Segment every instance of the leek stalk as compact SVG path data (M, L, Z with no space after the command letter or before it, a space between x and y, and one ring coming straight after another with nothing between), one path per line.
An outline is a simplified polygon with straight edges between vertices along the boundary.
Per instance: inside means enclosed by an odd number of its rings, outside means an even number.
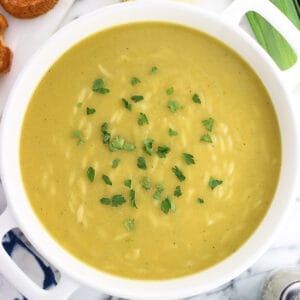
M260 44L269 54L274 60L276 62L280 69L285 70L289 68L296 62L297 58L296 54L293 50L289 45L283 36L274 28L261 16L255 12L248 12L246 15L253 32L257 40ZM297 0L270 0L273 4L279 8L293 23L300 31L300 6Z

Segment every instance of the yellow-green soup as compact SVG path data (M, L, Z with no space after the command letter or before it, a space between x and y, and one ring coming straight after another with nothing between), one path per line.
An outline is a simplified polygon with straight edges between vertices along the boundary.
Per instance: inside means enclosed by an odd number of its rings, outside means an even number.
M281 166L281 141L276 115L267 91L253 70L234 52L216 40L196 30L172 24L156 23L135 23L109 29L90 36L78 43L57 60L45 75L34 92L24 120L20 149L20 156L23 180L31 205L41 222L55 240L70 253L84 262L100 270L125 277L144 279L164 279L188 275L210 267L232 254L251 236L266 214L275 192Z

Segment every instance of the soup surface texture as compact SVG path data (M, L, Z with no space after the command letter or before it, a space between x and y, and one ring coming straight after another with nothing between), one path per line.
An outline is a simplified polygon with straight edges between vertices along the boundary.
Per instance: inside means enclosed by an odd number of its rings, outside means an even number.
M266 89L251 68L236 54L224 45L201 32L174 24L156 23L135 23L109 29L88 37L74 46L55 62L42 79L33 95L24 120L20 148L20 156L24 185L33 208L41 222L55 240L74 256L97 269L129 278L150 279L174 278L194 273L212 266L235 252L253 233L265 215L274 195L280 171L281 157L281 141L276 115Z

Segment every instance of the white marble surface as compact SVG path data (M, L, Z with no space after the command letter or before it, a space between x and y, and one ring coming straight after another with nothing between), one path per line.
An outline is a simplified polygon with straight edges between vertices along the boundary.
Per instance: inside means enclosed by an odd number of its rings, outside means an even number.
M200 295L190 298L194 300L253 300L260 299L260 293L262 284L268 272L274 269L290 266L300 266L300 199L295 201L294 209L291 212L287 222L284 226L270 249L250 268L238 277L225 285L204 295ZM4 103L16 77L30 57L42 43L54 32L60 27L78 17L102 6L118 2L118 0L78 0L73 3L73 0L61 0L55 10L44 16L30 21L17 20L9 16L10 27L5 38L15 52L14 65L12 71L7 77L0 77L0 111L2 110ZM97 300L111 299L109 297L85 287L83 287L70 298L73 300ZM10 284L4 279L5 274L0 275L0 300L22 299ZM231 0L193 0L191 1L201 5L207 9L211 9L217 12L222 10ZM4 198L0 189L0 213L3 209L4 203ZM16 253L16 260L23 261L30 265L31 261L26 261L26 258L20 257ZM300 97L298 92L295 96L300 104Z

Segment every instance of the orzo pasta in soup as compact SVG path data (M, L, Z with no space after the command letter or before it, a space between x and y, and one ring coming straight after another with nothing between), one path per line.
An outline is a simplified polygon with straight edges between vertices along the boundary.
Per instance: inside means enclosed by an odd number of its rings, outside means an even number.
M70 49L51 66L34 92L24 120L20 148L20 158L24 185L33 208L40 221L54 239L70 253L84 262L102 271L125 277L144 279L163 279L179 277L206 269L230 256L253 234L267 212L275 192L281 166L281 141L277 118L268 93L257 75L238 55L221 43L201 32L182 26L166 23L132 23L99 32L81 41Z

